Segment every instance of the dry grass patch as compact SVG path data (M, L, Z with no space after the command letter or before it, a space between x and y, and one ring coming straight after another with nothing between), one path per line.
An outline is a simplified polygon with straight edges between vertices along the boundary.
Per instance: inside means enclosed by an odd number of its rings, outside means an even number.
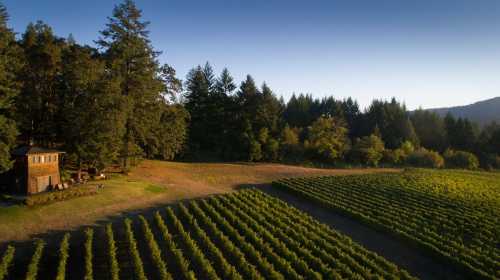
M41 234L53 230L68 230L84 225L91 225L98 221L106 220L109 216L115 216L127 211L132 211L169 203L182 199L195 198L217 193L225 193L236 189L241 186L255 184L268 184L272 181L281 178L341 174L354 174L378 172L398 172L394 169L319 169L273 164L221 163L186 163L151 161L144 161L127 176L121 176L104 182L105 186L96 196L82 197L31 208L22 206L0 207L0 242L16 240L27 240L37 234Z

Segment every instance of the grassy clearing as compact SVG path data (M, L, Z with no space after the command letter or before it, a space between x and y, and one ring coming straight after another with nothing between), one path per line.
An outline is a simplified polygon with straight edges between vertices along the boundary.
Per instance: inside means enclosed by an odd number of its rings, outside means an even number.
M76 224L78 220L84 223L89 223L114 213L118 210L125 210L129 207L140 206L147 200L154 201L163 195L167 199L176 193L172 192L169 196L165 187L152 184L148 182L136 180L132 180L123 176L105 182L105 188L99 191L98 195L86 197L82 197L41 206L29 207L17 205L9 207L4 207L0 208L0 241L11 240L19 240L26 239L30 233L40 233L46 230L54 230L65 229Z
M255 164L235 163L231 164L213 163L184 163L153 161L144 161L127 176L116 176L109 180L103 182L105 186L98 195L78 198L30 208L22 206L0 207L0 242L18 240L25 240L39 234L54 230L67 230L83 225L91 225L98 221L106 220L111 216L115 216L127 211L133 211L179 200L204 196L216 193L226 193L243 186L255 184L268 184L274 180L282 178L308 176L342 174L357 174L370 172L394 172L398 170L384 169L347 169L333 170L308 168L275 164Z

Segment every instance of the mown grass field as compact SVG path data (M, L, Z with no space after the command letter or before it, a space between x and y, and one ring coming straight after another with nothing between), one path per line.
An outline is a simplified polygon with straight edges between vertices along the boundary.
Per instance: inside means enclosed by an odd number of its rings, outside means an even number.
M14 246L1 252L4 256L0 262L0 280L4 274L7 279L51 279L232 279L413 279L408 273L381 257L363 248L344 235L320 223L298 210L258 190L243 190L232 194L220 195L179 204L176 208L169 207L161 209L150 216L137 216L93 229L88 229L79 237L66 233L52 248L41 241L34 242L26 259L9 257L16 253Z
M393 169L343 169L335 170L308 168L276 164L215 163L186 163L155 161L145 160L127 176L117 176L113 179L102 182L105 186L98 195L76 198L51 204L31 208L22 205L6 207L0 207L0 242L19 240L28 240L39 235L56 231L74 229L84 225L91 225L102 222L114 217L180 200L206 196L211 194L226 193L238 189L243 186L259 184L269 184L274 180L291 177L342 174L356 174L372 172L399 172Z
M301 178L285 179L275 182L275 186L312 200L382 230L399 236L418 247L454 266L458 267L472 279L500 279L500 173L441 170L410 170L399 174L378 174L351 176L330 176L314 178Z

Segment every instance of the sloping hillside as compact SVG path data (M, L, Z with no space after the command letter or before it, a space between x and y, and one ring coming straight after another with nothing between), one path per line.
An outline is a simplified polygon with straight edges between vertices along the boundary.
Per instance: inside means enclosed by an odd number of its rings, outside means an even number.
M493 121L500 122L500 96L492 99L482 101L469 105L446 108L428 109L437 113L442 116L445 116L449 111L453 116L458 117L467 118L481 125L485 125Z

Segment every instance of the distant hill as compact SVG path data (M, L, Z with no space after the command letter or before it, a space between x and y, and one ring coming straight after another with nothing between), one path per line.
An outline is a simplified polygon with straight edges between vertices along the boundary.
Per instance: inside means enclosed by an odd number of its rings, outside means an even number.
M477 123L482 126L488 124L493 121L500 123L500 97L494 98L478 102L469 105L453 107L445 108L428 109L429 111L433 111L444 117L449 111L454 117L459 118L457 117L467 118Z

